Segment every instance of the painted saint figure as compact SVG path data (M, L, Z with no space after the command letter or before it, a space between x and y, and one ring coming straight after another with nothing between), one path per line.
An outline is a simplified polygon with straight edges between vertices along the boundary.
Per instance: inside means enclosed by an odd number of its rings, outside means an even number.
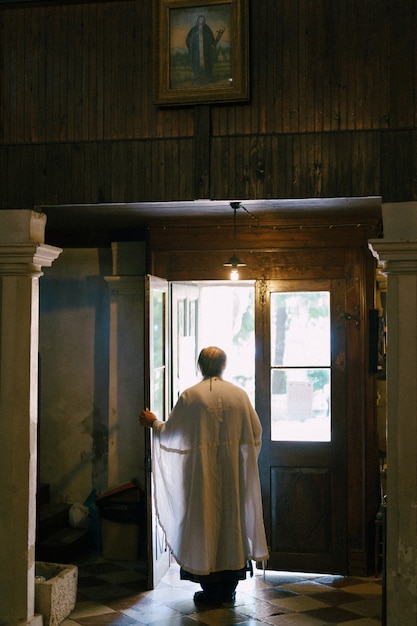
M186 39L186 43L189 54L190 62L194 79L199 82L209 82L213 81L213 71L214 65L217 60L217 44L221 37L224 31L219 29L216 38L211 29L206 22L204 15L199 15L194 26L190 30Z

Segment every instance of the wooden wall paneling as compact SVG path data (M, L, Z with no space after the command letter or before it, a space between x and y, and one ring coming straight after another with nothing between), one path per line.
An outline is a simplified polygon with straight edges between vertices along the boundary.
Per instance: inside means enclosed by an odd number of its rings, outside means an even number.
M352 16L352 21L354 25L354 49L353 76L354 82L351 87L354 100L353 124L352 127L355 130L359 130L363 128L363 90L362 73L364 61L363 46L363 42L361 37L362 27L358 18L358 14L355 12ZM358 8L358 13L360 13L359 6Z
M239 136L235 136L233 143L233 165L228 172L232 183L231 186L229 198L245 198L254 197L252 191L250 181L252 177L251 165L250 138Z
M85 191L85 201L91 203L98 203L99 174L97 164L97 156L99 145L97 142L88 142L85 144L86 148L86 161L85 176L86 180Z
M321 72L322 104L322 121L321 130L330 131L334 128L333 116L334 96L337 103L337 88L336 95L333 86L334 76L337 71L338 63L338 44L337 31L335 27L337 23L337 15L338 3L323 3L321 6L321 13L315 17L319 17L322 30L320 50L322 58L321 62L322 68Z
M46 203L48 197L47 180L47 170L45 165L46 161L46 146L45 142L40 144L32 144L28 146L28 149L25 149L24 153L29 162L32 165L33 173L31 195L31 204L30 208L37 204L42 204ZM30 167L25 167L23 171L27 171Z
M318 124L315 113L316 101L317 96L316 87L318 64L316 61L316 56L318 52L317 32L314 23L314 12L315 8L313 3L301 3L303 10L303 14L304 42L303 46L304 58L304 75L299 77L299 80L303 82L302 88L305 92L305 104L306 108L304 113L305 121L304 125L307 132L313 132Z
M73 153L73 144L69 143L60 144L60 151L63 162L63 169L58 181L60 198L60 203L66 203L71 202L71 198L73 197L73 164L74 160Z
M54 66L54 79L55 87L51 97L54 103L53 108L58 116L59 124L59 133L56 137L51 134L50 140L66 141L68 138L68 114L69 100L67 95L68 85L68 48L69 42L67 29L65 28L64 7L56 6L53 11L54 19L54 48L52 51L48 50L48 54L49 62Z
M355 21L351 11L349 2L347 0L346 5L347 17L343 32L345 33L344 44L341 53L343 59L344 71L343 75L344 79L343 82L345 93L344 93L346 105L346 116L345 125L341 124L341 130L351 130L355 128L355 62L356 52L355 29Z
M94 26L91 26L96 40L96 47L91 50L95 57L91 71L94 71L95 64L97 68L97 76L92 80L95 85L95 91L91 107L91 111L95 118L93 127L90 134L90 139L99 140L104 137L104 112L106 87L105 59L107 43L103 37L105 18L103 11L99 9L99 5L95 4L95 9L91 14L91 18L95 24L95 34L94 31Z
M154 187L155 181L158 181L159 192L157 197L161 200L165 200L166 198L165 191L166 187L165 176L166 170L164 160L164 153L163 149L167 143L159 139L152 142L152 155L151 159L152 165L152 173L153 189Z
M112 67L111 82L108 88L111 95L111 115L112 121L111 126L110 137L119 139L125 137L125 113L124 104L126 96L125 91L125 81L127 60L124 55L126 38L130 32L126 32L127 26L124 19L125 12L120 11L117 2L109 4L109 21L112 25L112 32L110 41L112 42ZM116 34L112 33L116 29Z
M57 142L60 133L59 98L59 49L61 42L58 29L55 26L55 17L58 11L45 10L45 14L43 20L43 28L45 36L43 47L43 52L45 56L45 105L44 109L45 119L45 129L44 140L47 141L53 139Z
M273 102L275 82L275 72L274 72L276 48L275 46L277 33L272 29L270 36L265 36L265 32L261 25L264 21L266 17L272 24L274 18L273 11L268 11L268 7L264 5L267 3L260 3L256 11L257 19L255 19L255 11L252 11L251 16L254 20L253 26L251 29L254 38L250 40L250 66L252 68L251 82L252 104L255 110L254 123L250 127L249 132L255 134L261 134L272 132L274 127L273 121L268 115L269 103Z
M199 105L194 107L194 152L192 162L193 168L192 172L193 184L194 198L210 198L210 148L211 118L209 105Z
M146 98L147 92L153 89L144 89L144 66L146 67L150 53L147 46L143 45L142 30L144 26L143 22L140 18L138 2L131 3L132 11L131 19L132 23L132 35L127 54L129 54L131 59L131 66L130 79L131 85L129 90L130 96L130 119L128 125L128 130L131 138L136 138L144 136L143 127L147 126L147 115L145 106L147 102Z
M330 146L334 136L337 134L333 133L324 133L319 136L321 137L316 137L317 146L319 143L319 148L317 148L317 154L318 164L321 174L321 196L325 198L329 192L330 194L330 189L335 189L335 185L331 183L334 179L334 172L337 171L337 164L333 159L330 152ZM335 195L341 195L341 190L340 192Z
M66 171L67 163L63 161L62 156L64 151L62 146L56 142L46 144L46 163L47 171L46 175L47 187L47 195L46 202L49 204L59 204L62 196L62 187L65 179L68 179L68 172Z
M238 195L244 198L254 198L260 193L265 196L264 184L265 158L265 135L243 137L239 142L242 147L236 146L236 161L238 165L239 186L236 189ZM239 154L239 150L243 150L243 159Z
M314 134L300 134L300 171L303 189L303 197L318 197L315 181L315 171L314 138Z
M367 155L367 159L364 163L364 170L365 174L363 182L363 195L377 195L380 193L381 179L380 172L381 168L380 165L381 161L380 157L381 143L381 132L380 131L367 133L364 137L368 146Z
M212 190L217 190L219 195L224 198L227 198L224 192L225 190L223 174L223 162L224 156L223 139L219 136L212 138L211 142L210 157L210 175L211 185L210 194L214 200L214 195Z
M112 183L111 178L111 161L112 149L111 142L99 142L98 146L97 165L99 176L98 203L112 202L111 193L111 187Z
M308 8L308 29L311 33L309 51L309 59L308 72L312 74L313 80L313 93L312 104L314 108L313 125L311 129L315 132L321 132L329 129L328 121L329 113L328 103L329 99L329 92L328 57L326 48L327 40L325 14L327 7L323 7L323 3L309 3Z
M412 199L417 200L417 195L413 195L415 188L412 181L415 180L416 174L417 155L415 148L417 136L416 131L399 130L395 131L386 131L381 133L380 166L380 188L382 197L384 202L391 202L395 201L399 202Z
M154 104L156 93L157 78L156 73L155 56L159 53L155 49L153 35L153 6L157 3L151 2L136 3L141 6L137 14L137 28L138 36L137 41L139 54L136 54L136 61L139 65L139 83L137 86L137 97L140 101L140 108L142 117L141 122L138 126L139 132L139 137L153 137L155 133L157 109Z
M384 29L386 7L378 5L374 2L372 7L371 28L368 33L368 37L367 52L369 56L367 72L368 83L366 86L366 101L367 116L369 119L369 128L378 130L381 126L381 123L384 113L381 112L385 109L384 86L384 70L382 60L382 55L386 56L387 51L386 46L386 39Z
M298 3L298 19L299 41L298 46L299 50L298 54L299 58L298 67L299 70L297 78L298 84L298 100L299 132L306 132L309 130L308 121L308 115L309 99L307 87L308 83L308 77L309 73L307 69L307 45L308 37L305 4L301 2L302 3Z
M273 185L272 197L276 197L280 198L284 197L288 197L288 184L288 176L289 162L287 158L287 152L289 152L289 145L292 146L292 136L286 135L283 134L273 138L272 147L274 154L272 181Z
M341 91L343 91L341 84L341 56L341 46L345 44L344 36L346 15L346 1L335 3L330 4L326 13L326 30L329 42L329 50L325 44L326 55L329 65L329 130L339 131L341 126Z
M273 148L273 139L270 133L264 136L263 140L264 146L264 152L263 156L264 160L263 165L264 172L263 175L263 181L264 197L268 199L272 198L273 190L273 178L275 171L275 165L276 161L275 156L275 152Z
M283 20L283 34L282 65L283 87L282 96L283 118L283 125L282 130L285 132L293 132L292 122L293 114L292 109L294 84L297 80L298 66L298 59L297 50L291 47L291 42L295 33L297 32L296 27L291 20L294 15L294 7L291 12L291 7L295 6L291 0L283 0L282 4L283 10L282 14Z
M118 37L118 33L114 32L115 28L115 24L113 24L112 17L110 13L111 5L106 6L103 4L103 16L102 31L101 35L103 39L103 58L102 65L103 87L103 140L113 139L114 125L113 115L114 105L113 98L115 83L115 74L117 70L115 66L115 58L114 51L115 41Z
M4 139L4 113L5 109L4 104L4 92L5 88L4 71L5 62L3 49L4 45L5 38L4 33L4 13L0 10L0 143L2 143Z
M0 145L0 189L2 189L2 193L0 195L0 210L7 208L7 201L10 196L10 192L8 188L8 180L9 182L8 173L8 152L9 148L6 146Z
M306 164L306 175L307 181L306 193L308 197L320 197L322 190L322 170L320 146L320 142L321 134L309 134L303 136L306 144L304 149L307 161Z
M192 184L189 175L189 165L193 158L193 140L187 137L182 140L179 161L180 161L179 192L179 197L183 199L195 199L193 195ZM211 194L209 188L209 193Z
M404 22L404 7L398 6L394 9L397 15L397 19L393 19L393 15L394 7L391 8L391 17L389 25L389 41L390 41L388 62L389 66L389 104L390 128L399 128L404 126L405 116L405 79L403 71L398 71L402 63L405 63L404 52L404 39L407 32L407 28Z
M4 193L4 198L6 201L4 208L17 208L21 207L22 197L22 187L17 184L18 182L17 178L21 170L21 164L19 160L21 155L21 153L17 146L13 145L6 146L5 157L5 173L6 175L5 184L2 188L2 197Z
M99 119L97 107L99 87L102 86L101 66L98 62L99 47L97 3L88 3L84 8L84 25L86 58L84 61L84 71L83 92L86 99L85 106L85 114L86 134L82 136L87 140L97 141Z
M77 115L78 137L82 140L88 139L89 135L89 103L91 99L89 78L90 68L91 52L90 45L91 39L89 11L89 3L80 6L77 41L79 45L75 68L76 82L78 95L77 108Z
M3 60L3 70L5 79L4 108L5 118L4 139L6 143L12 143L23 140L26 132L25 103L24 93L25 85L24 77L25 75L25 49L24 45L19 46L18 42L24 38L24 22L22 12L19 12L18 16L5 14L5 28L6 38L1 52Z
M219 150L218 156L218 160L220 167L216 169L216 178L211 177L212 184L212 188L214 191L214 199L222 198L222 197L227 199L232 197L232 191L233 187L231 180L233 174L234 158L234 152L232 148L232 143L230 138L222 137L212 146L217 146ZM214 155L215 159L218 155ZM213 159L210 160L213 164Z
M123 141L111 141L112 149L111 174L112 184L112 190L111 192L112 202L122 202L125 200L126 182L126 169L125 165L126 161L127 143Z
M27 84L27 60L31 52L27 50L28 40L25 29L24 12L20 11L13 21L13 38L10 43L17 47L16 64L15 68L16 76L12 80L13 89L8 99L8 106L10 111L9 124L8 141L12 142L29 140L30 132L28 121L29 117L29 100L26 96ZM24 41L23 45L19 45L19 41Z
M403 24L404 24L402 39L403 43L402 76L404 83L404 89L403 93L404 101L404 127L409 128L413 127L417 118L416 107L417 88L415 77L417 53L416 36L417 24L417 20L415 3L408 2L402 10L405 12Z
M305 197L305 181L306 173L303 168L302 159L303 158L301 146L303 135L298 134L294 134L293 137L292 171L292 193L291 197L294 198Z
M275 133L282 133L284 128L284 94L285 88L283 67L284 59L284 49L286 38L285 31L286 29L284 17L284 8L282 3L274 3L274 20L271 21L274 26L274 32L269 51L273 58L269 66L273 76L265 76L265 80L266 84L270 83L271 87L270 95L273 99L273 123L271 128L268 128L268 132ZM269 7L265 7L265 23L269 22ZM260 25L260 33L262 33L263 25Z
M234 164L230 171L230 175L233 182L233 187L231 190L231 198L251 198L255 197L256 191L256 168L257 138L249 136L237 136L233 142L234 158ZM262 142L262 137L259 137L260 143Z
M4 94L5 92L5 60L4 47L6 38L5 34L4 19L4 13L0 10L0 143L4 142L5 112Z
M224 137L224 145L227 145L225 157L223 162L224 164L223 177L225 185L225 189L227 189L227 194L223 197L230 199L235 199L237 194L236 189L236 177L238 174L237 170L238 168L236 159L240 158L236 149L236 143L238 138L234 137Z
M133 2L128 2L125 6L125 10L122 12L115 7L115 12L118 16L119 24L118 59L118 79L117 83L118 99L117 111L118 113L118 137L129 139L132 137L130 127L132 94L131 90L132 86L131 70L132 64L133 19L132 10Z
M14 146L12 160L14 164L14 171L11 176L14 181L13 189L11 189L12 209L17 201L17 207L31 208L37 203L36 201L42 189L41 185L42 175L40 168L44 165L41 161L43 155L42 144L25 144L23 147L19 145ZM22 173L24 172L25 185L20 190L17 181L18 176L22 181Z
M27 12L25 21L29 23L26 30L30 37L30 53L27 59L26 72L26 82L25 99L29 106L30 133L29 138L30 141L40 141L44 140L45 125L42 113L45 109L45 62L44 45L41 36L42 7L37 7L31 12Z
M376 103L376 108L375 119L378 119L378 128L388 128L390 124L388 86L389 88L389 71L388 67L389 49L389 3L385 3L385 5L379 9L378 15L379 19L378 26L378 33L379 37L378 41L379 57L378 65L379 67L378 80L374 80L374 96Z
M179 150L178 141L170 141L168 146L165 149L165 168L167 173L166 180L166 191L167 197L178 199L181 199L178 192L179 184L180 165L179 158Z
M350 19L347 3L346 1L338 3L338 17L337 26L338 48L338 61L337 72L333 78L337 83L337 103L335 98L333 111L334 117L333 130L346 130L348 127L348 85L349 63L349 53L350 43L348 34Z
M71 168L72 172L71 179L72 183L71 186L70 203L87 203L86 197L87 193L86 190L88 186L87 162L88 156L88 143L84 142L71 143L72 148L71 159ZM118 172L116 171L112 180L113 182Z
M81 132L79 112L79 104L81 97L79 82L79 76L81 59L79 38L81 26L79 22L79 13L75 13L73 7L67 6L63 6L63 14L65 21L65 29L68 34L68 46L65 51L68 56L67 72L66 95L68 103L67 132L67 140L74 141L80 140L81 136Z
M411 133L411 156L410 163L411 177L410 175L411 183L411 188L409 198L413 199L417 199L417 134L414 130Z
M10 17L5 11L0 11L0 114L0 138L2 142L8 141L10 137L10 125L11 101L15 102L16 109L16 88L15 83L17 79L17 73L16 69L17 61L17 47L13 42L13 36L14 30L11 23ZM9 55L5 54L8 49ZM5 190L5 185L1 187Z
M147 200L151 200L156 197L153 192L154 186L154 180L153 176L154 170L152 158L154 149L153 144L155 142L147 141L142 141L140 144L141 174L140 186L138 196L139 199Z
M125 196L126 202L133 202L142 200L140 195L139 195L141 187L141 179L143 178L141 165L140 142L136 141L131 141L126 145L127 153L125 166L126 174L126 189Z

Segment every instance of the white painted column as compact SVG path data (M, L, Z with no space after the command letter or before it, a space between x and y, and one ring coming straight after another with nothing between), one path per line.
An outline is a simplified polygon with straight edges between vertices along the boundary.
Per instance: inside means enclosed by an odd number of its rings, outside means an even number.
M34 592L37 467L38 332L39 310L38 279L42 274L41 266L50 266L60 253L60 249L44 244L45 215L28 210L0 210L0 447L0 624L10 626L34 625L42 624L42 617L34 615Z
M144 459L143 433L138 426L138 414L143 407L144 397L144 294L145 243L141 242L112 243L113 265L113 275L106 278L110 291L110 359L109 372L108 477L109 487L120 485L134 478L139 480L143 489Z
M386 547L386 621L387 625L406 626L417 623L417 203L383 205L384 238L370 241L370 248L378 259L387 277L387 524Z

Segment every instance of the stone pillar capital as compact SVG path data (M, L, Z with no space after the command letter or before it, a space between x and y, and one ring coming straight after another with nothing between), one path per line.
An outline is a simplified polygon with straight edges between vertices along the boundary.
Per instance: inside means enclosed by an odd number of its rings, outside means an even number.
M382 272L387 275L394 274L417 274L417 240L409 240L395 239L391 240L383 239L373 239L368 242L369 247L374 256L378 261Z
M41 276L41 266L51 266L52 262L58 257L62 250L44 243L44 235L47 215L30 210L20 209L22 210L0 210L0 275L28 275Z
M45 244L32 242L24 243L4 244L0 242L0 275L29 275L42 276L41 268L44 266L50 267L53 261L60 255L62 249Z

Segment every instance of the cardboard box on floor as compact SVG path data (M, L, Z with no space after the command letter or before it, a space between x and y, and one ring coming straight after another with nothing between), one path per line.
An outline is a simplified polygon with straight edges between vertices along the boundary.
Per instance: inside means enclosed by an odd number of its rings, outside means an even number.
M111 560L138 560L141 550L141 535L145 541L144 522L144 495L137 482L136 479L97 495L97 505L100 511L103 553L103 558Z
M139 558L140 540L140 526L136 524L130 524L120 523L102 519L102 543L103 549L102 554L104 559L113 560L127 560L134 561Z

